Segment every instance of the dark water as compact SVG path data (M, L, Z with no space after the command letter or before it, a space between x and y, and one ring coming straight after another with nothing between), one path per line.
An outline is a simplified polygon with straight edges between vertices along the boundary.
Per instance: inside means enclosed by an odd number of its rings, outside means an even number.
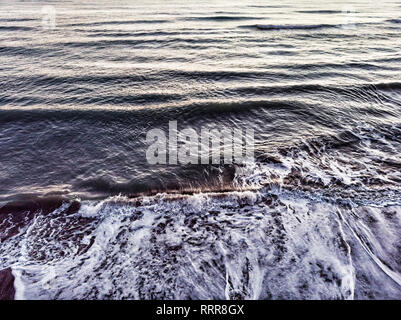
M401 298L401 157L401 57L401 3L392 0L379 5L374 1L332 2L287 0L283 1L173 1L99 1L95 3L67 2L1 2L0 7L0 183L0 269L11 267L15 276L16 298L181 299L364 299ZM253 128L255 133L255 162L243 165L149 165L146 159L146 133L153 128L166 129L170 120L177 120L179 128ZM54 30L41 20L54 9L56 14Z

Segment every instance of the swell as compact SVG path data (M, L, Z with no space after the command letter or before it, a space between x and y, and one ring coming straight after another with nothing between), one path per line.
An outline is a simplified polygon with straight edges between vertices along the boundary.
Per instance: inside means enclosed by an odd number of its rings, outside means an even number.
M130 95L132 94L113 95L98 93L96 87L91 88L87 85L106 86L120 86L126 84L142 83L144 81L158 81L158 77L166 78L173 77L191 80L200 79L218 81L232 81L240 79L261 79L265 76L272 77L270 73L198 72L179 72L173 71L161 76L160 73L154 75L134 76L127 75L119 76L48 77L44 76L31 78L19 77L7 80L3 87L13 89L14 95L0 94L0 106L50 106L54 105L67 106L84 106L88 105L128 107L143 106L160 103L167 105L179 102L184 111L186 103L185 99L198 97L196 92L191 92L180 94L173 92L160 94L154 93ZM352 85L329 85L311 84L264 86L248 86L232 87L228 84L217 92L214 92L210 99L222 98L220 99L252 97L253 102L243 102L244 108L248 108L259 103L262 109L265 105L262 99L258 102L257 98L279 96L295 97L305 93L312 95L320 95L329 96L337 94L354 101L377 101L381 103L387 101L397 105L398 103L386 94L401 90L401 82L376 83L364 83ZM43 92L48 91L52 93L58 92L64 95L64 99L52 98L51 96L43 97L35 95L27 95L27 93L36 91L38 87ZM19 87L23 90L24 94L15 95ZM209 97L203 93L199 97L204 99ZM228 101L224 102L220 106L229 105ZM215 102L210 102L212 106ZM205 100L204 104L209 103Z
M5 109L1 110L2 117L0 119L0 123L51 120L60 120L89 119L95 121L99 121L109 119L110 121L122 119L128 116L135 117L141 117L145 116L150 117L156 120L163 120L179 111L184 115L189 114L193 116L204 116L213 117L217 115L221 115L233 113L248 113L260 109L293 110L302 109L302 106L307 106L307 104L303 104L296 101L290 102L255 100L256 101L236 102L216 102L194 103L186 104L175 107L174 106L152 109L148 108L142 109L137 109L133 108L129 109L82 109L82 110L70 108L65 109L61 108L58 110L53 108L49 109L30 109L24 110L23 108Z
M37 47L35 48L23 46L0 46L0 55L4 55L9 56L19 55L33 57L38 57L43 56L60 55L61 53L59 49L53 48L49 48Z
M219 22L219 21L223 22L230 21L237 21L252 20L256 20L265 19L260 17L244 16L240 16L234 15L230 16L226 15L225 16L219 15L221 16L212 16L202 17L204 16L196 17L186 17L179 20L190 21L215 21Z
M288 69L294 71L301 70L314 72L308 75L311 79L318 78L322 78L325 74L324 69L330 69L363 70L398 70L391 67L387 68L370 62L370 63L329 64L323 65L315 64L285 65L277 67L278 70L287 70L286 72L274 70L266 71L206 71L162 70L141 74L90 75L64 76L51 76L45 75L0 77L3 88L13 88L14 90L19 86L24 86L25 90L32 88L44 88L51 87L53 91L65 85L74 84L74 86L83 85L103 85L108 86L138 84L146 82L164 82L173 77L179 80L186 81L192 80L199 81L222 81L226 82L244 80L269 80L273 81L279 78L304 79L305 76L292 72L288 72ZM303 88L310 91L335 90L357 89L362 90L373 87L383 91L400 89L400 82L394 81L387 82L374 82L351 85L346 86L342 85L335 86L331 85L309 84L284 85L278 86L270 86L271 90L283 90L283 93L295 90L303 90ZM27 54L32 54L37 49L30 49L34 51L27 50ZM0 48L0 53L8 49L6 48ZM330 76L336 76L335 72L331 71ZM255 86L255 90L259 90L259 86ZM85 87L85 90L90 90L90 88ZM320 69L323 69L319 72L316 71Z
M0 18L0 22L26 22L37 21L37 19L33 18Z
M10 105L10 104L22 106L32 106L71 105L79 106L92 105L100 106L105 105L115 105L122 107L126 105L131 106L137 106L155 103L168 103L174 101L178 101L182 99L181 95L177 94L153 94L131 95L106 95L94 96L92 95L85 97L81 94L71 97L65 97L61 102L58 97L53 99L49 98L44 98L28 96L8 97L4 96L0 97L0 105Z
M0 26L0 31L30 31L35 29L36 28L24 26Z
M101 48L109 46L126 46L133 47L137 46L154 44L157 45L165 45L181 43L184 44L204 44L217 43L221 44L229 40L222 39L204 38L188 38L176 37L178 38L154 39L115 39L105 40L107 39L90 41L78 42L66 42L60 45L64 47L75 48Z
M111 21L102 21L86 23L81 23L65 24L61 26L66 27L77 27L81 26L86 27L90 27L106 25L121 25L142 24L159 24L171 22L170 20L158 19L153 19L149 20L131 20Z
M395 24L401 24L401 19L390 19L385 21Z
M322 24L317 24L319 23L313 24L266 24L246 25L238 26L244 28L250 28L259 30L263 31L288 30L303 30L307 31L312 30L337 29L341 29L345 27L351 27L351 29L356 27L360 27L377 24L377 23L373 22L369 22L361 23L363 22L352 23L346 22L348 23ZM339 38L347 37L342 33L339 34L335 34L334 37ZM324 35L327 37L330 35Z
M173 36L192 35L190 36L205 35L219 34L221 33L213 29L206 28L206 29L202 28L202 29L185 31L184 29L177 31L170 31L166 30L164 31L146 31L124 32L114 31L106 29L102 30L93 30L86 36L91 37L111 37L115 38L122 37L134 37L132 36L139 37L160 37L164 36L166 37ZM76 30L79 31L83 31L88 32L88 30Z
M266 25L258 24L253 27L259 30L267 30L265 31L274 30L313 30L326 29L335 28L339 28L343 25L324 24L304 25Z
M401 82L389 82L387 83L372 83L349 85L336 85L305 84L295 85L270 86L250 87L243 87L232 89L232 91L245 94L256 95L269 93L270 94L279 94L283 95L298 94L307 92L312 93L331 93L347 95L351 92L364 92L368 94L371 92L377 92L377 90L384 91L384 92L396 90L401 90Z
M296 11L300 13L315 14L338 14L343 13L342 11L338 10L299 10L301 11Z

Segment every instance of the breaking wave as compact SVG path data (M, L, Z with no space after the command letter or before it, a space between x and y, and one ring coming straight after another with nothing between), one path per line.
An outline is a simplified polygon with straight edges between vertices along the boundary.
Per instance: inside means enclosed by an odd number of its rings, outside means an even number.
M11 268L15 278L16 298L55 299L364 299L400 298L401 282L399 260L401 256L399 230L401 218L400 183L400 128L392 127L379 131L365 129L355 132L345 132L334 139L312 140L274 154L262 156L255 162L236 169L234 180L235 189L230 191L186 194L160 194L130 198L118 196L99 201L59 198L35 199L23 202L6 204L0 209L1 225L0 269Z

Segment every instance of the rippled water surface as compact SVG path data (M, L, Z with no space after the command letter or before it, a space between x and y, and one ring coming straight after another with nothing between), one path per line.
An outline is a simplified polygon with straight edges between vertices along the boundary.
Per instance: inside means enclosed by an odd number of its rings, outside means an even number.
M100 1L85 3L73 0L68 2L4 1L0 5L0 269L12 268L17 298L65 299L78 298L103 299L364 299L401 298L401 159L401 57L401 5L399 1L267 1ZM255 162L242 165L150 165L146 160L146 132L152 128L166 129L170 120L177 120L179 129L253 128L255 133ZM55 14L54 29L49 14Z

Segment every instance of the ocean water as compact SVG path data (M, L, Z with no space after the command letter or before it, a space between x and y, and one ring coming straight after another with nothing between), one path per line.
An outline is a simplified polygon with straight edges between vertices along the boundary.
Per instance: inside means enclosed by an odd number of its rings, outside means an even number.
M0 13L0 270L11 268L18 299L401 299L401 40L401 3L397 1L250 1L149 1L100 0L87 3L75 1L1 1ZM167 129L169 121L177 121L179 129L253 129L255 134L255 160L244 164L196 165L150 165L146 158L146 133L153 128Z

